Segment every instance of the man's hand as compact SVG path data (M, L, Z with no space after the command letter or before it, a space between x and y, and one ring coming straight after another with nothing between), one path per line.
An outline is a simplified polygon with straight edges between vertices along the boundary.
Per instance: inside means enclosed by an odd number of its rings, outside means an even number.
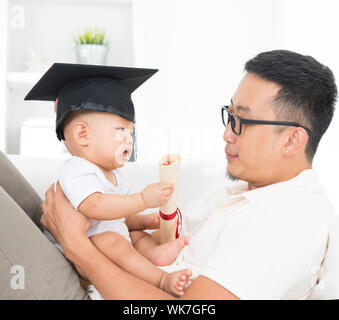
M62 247L66 256L68 252L70 244L74 243L74 240L83 237L87 237L86 232L90 225L89 219L79 212L75 210L64 194L58 181L56 192L54 195L54 184L45 192L45 200L43 201L41 206L44 214L41 217L40 222L53 236Z
M171 196L174 190L174 186L172 184L164 182L158 182L160 183L156 183L148 185L147 185L141 193L145 203L146 208L156 208L161 206L167 203Z

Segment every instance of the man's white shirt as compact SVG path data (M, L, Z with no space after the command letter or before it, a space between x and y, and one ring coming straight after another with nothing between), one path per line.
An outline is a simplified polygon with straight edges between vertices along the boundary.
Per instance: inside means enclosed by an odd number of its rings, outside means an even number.
M194 271L192 280L201 275L208 277L227 289L241 299L301 299L314 298L327 298L338 297L339 283L333 283L338 277L338 258L334 248L339 244L335 239L335 227L338 222L338 217L318 180L315 169L309 169L290 180L248 191L248 184L242 181L223 187L192 203L183 214L183 235L190 235L190 243L182 252L174 264L164 269L168 271L189 267ZM326 265L326 252L331 260L331 266ZM329 241L330 235L333 241Z

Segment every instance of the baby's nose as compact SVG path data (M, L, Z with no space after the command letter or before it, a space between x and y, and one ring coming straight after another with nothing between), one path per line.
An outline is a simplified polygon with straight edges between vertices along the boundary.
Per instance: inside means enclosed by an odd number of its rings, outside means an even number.
M133 144L134 140L133 135L132 133L128 133L127 135L126 133L126 142L132 144Z

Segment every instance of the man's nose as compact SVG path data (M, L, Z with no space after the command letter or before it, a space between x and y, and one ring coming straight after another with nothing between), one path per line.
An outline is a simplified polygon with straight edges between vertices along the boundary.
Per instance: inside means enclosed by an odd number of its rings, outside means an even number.
M224 133L223 138L225 142L229 143L233 143L235 142L237 137L233 132L231 128L230 122L226 127Z

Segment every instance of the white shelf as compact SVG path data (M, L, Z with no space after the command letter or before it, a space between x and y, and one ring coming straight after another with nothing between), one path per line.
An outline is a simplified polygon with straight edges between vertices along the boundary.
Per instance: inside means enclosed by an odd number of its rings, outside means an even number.
M9 89L22 88L30 87L34 85L42 76L44 74L40 73L36 73L20 72L9 72L7 75L7 84L9 88Z
M21 123L20 134L20 154L26 156L45 156L64 157L69 156L64 144L57 140L55 132L55 118L28 118Z
M46 118L53 117L52 102L24 101L24 97L43 76L45 66L54 62L75 63L76 59L72 37L85 27L97 26L107 30L111 45L108 55L108 64L125 65L133 65L134 58L133 37L133 15L132 5L134 0L0 0L0 30L1 38L6 40L0 53L0 148L6 152L19 154L25 143L21 137L21 131L23 123L27 137L36 134L36 141L40 140L40 152L51 153L47 150L51 142L43 136L51 133L51 141L56 140L54 129L55 124L50 125L47 121L40 120L35 124L27 120L33 118ZM59 23L61 16L63 23ZM25 72L29 70L34 72Z

